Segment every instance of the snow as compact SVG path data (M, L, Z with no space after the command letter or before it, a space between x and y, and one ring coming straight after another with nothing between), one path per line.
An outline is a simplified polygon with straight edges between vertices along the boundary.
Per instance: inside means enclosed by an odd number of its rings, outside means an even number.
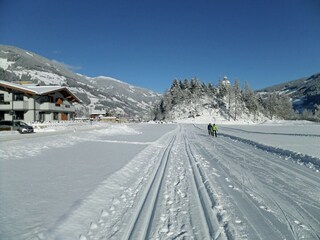
M112 97L112 101L115 102L124 103L118 99L114 97Z
M97 76L99 77L89 78L90 79L101 79L108 80L109 82L109 80L123 84L124 82L114 78L105 76Z
M320 234L320 195L319 176L320 157L318 151L320 135L319 125L307 122L297 122L279 121L260 124L218 124L218 138L207 135L206 125L195 122L191 124L157 124L153 123L121 124L79 122L34 124L36 133L32 134L19 134L15 132L0 132L0 239L200 239L318 239ZM303 163L289 160L296 158L292 153L304 154ZM309 169L308 159L312 160L315 167Z
M11 65L15 63L16 62L8 61L8 60L4 58L0 58L0 68L5 69L3 70L7 70Z
M23 75L27 75L31 77L32 80L36 80L41 81L47 85L53 84L56 85L60 85L60 86L66 83L66 78L63 76L57 75L57 74L43 71L24 69L20 69L22 70L16 70L12 71L21 79L21 78Z
M320 145L320 125L313 123L306 123L299 121L296 122L292 121L285 121L277 123L254 125L231 125L223 126L221 129L224 133L243 138L251 140L255 142L263 144L274 147L278 147L298 153L300 153L320 158L320 152L318 148Z
M26 54L32 57L33 57L33 54L30 53L26 51Z

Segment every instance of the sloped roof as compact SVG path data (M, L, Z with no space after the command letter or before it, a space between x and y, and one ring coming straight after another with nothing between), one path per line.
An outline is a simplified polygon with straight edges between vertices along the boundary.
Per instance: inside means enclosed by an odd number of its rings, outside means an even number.
M67 87L57 86L39 86L31 84L17 84L5 81L0 80L0 86L9 89L11 89L23 92L32 95L48 95L48 94L56 92L60 92L67 98L71 101L80 103L81 101L78 97L73 94Z

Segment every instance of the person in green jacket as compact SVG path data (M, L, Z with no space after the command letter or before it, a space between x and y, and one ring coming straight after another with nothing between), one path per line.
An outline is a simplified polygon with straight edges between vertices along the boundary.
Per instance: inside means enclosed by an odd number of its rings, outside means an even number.
M214 124L213 124L211 129L212 135L213 136L217 137L217 133L218 129L216 125Z

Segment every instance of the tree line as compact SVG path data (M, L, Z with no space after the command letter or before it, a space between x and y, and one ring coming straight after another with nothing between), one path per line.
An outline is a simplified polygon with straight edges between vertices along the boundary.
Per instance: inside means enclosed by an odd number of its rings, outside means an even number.
M244 113L252 114L255 117L262 114L270 119L278 118L283 119L294 119L296 116L291 103L290 99L287 95L274 92L262 94L254 92L246 81L242 87L240 81L236 79L232 85L227 79L220 80L218 85L216 86L210 83L207 84L200 81L196 78L182 80L174 79L170 88L165 93L162 98L153 110L154 120L170 120L172 111L178 107L189 107L193 104L202 100L204 106L219 109L224 113L226 118L236 120ZM190 114L197 114L197 112L193 113L190 110Z

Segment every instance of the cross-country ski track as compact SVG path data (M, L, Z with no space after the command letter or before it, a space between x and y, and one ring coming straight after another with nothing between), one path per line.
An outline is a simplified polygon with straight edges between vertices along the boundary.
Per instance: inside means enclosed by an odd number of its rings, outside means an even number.
M99 219L102 225L85 235L87 239L139 239L245 239L319 239L320 231L319 175L305 167L284 160L283 156L279 157L275 154L257 149L247 144L224 137L215 138L205 135L205 131L195 126L180 126L168 136L162 150L156 157L155 166L137 198L128 218L122 229L118 228L116 233L103 228L103 222Z
M205 125L177 124L153 142L148 139L130 137L125 139L109 138L102 135L95 137L86 130L73 135L74 142L91 142L94 149L95 143L104 144L145 146L125 165L102 181L85 199L80 200L49 227L45 230L28 232L26 239L78 239L83 240L118 239L208 239L224 240L249 239L255 240L264 239L294 239L320 239L320 173L291 159L292 155L285 155L286 151L281 152L260 146L251 141L223 133L216 137L208 136ZM312 157L313 161L320 162L318 158ZM56 138L51 134L48 138Z

